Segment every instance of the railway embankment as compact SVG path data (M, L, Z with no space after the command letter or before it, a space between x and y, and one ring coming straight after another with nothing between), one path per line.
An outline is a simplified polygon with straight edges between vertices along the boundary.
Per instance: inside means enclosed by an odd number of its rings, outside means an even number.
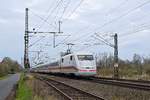
M79 79L74 79L62 77L55 76L49 75L41 75L49 79L49 80L46 81L50 81L50 79L61 82L62 82L68 85L92 94L103 98L106 100L150 100L150 92L148 91L139 90L131 88L128 88L111 85L101 84L83 80ZM66 100L68 99L63 99L62 95L53 87L49 85L43 80L38 79L36 76L40 75L38 74L32 74L28 73L30 74L22 74L18 83L15 94L15 98L14 100ZM60 84L57 83L59 88ZM57 84L56 87L57 89ZM10 99L12 100L14 99Z
M15 99L14 100L62 100L61 97L61 95L60 95L51 87L47 85L47 84L40 80L36 79L33 75L29 74L22 74L20 79L18 83L18 85L16 89ZM12 100L14 99L10 99Z
M67 84L83 90L94 94L101 97L105 98L107 100L150 100L150 92L148 91L139 90L131 88L127 88L111 85L107 85L103 84L95 83L88 81L73 79L64 78L60 77L52 76L48 76L49 78L57 80L63 82Z

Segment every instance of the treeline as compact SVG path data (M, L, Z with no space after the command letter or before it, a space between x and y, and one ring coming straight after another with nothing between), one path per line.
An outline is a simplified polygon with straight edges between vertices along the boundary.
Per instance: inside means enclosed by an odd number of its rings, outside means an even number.
M120 75L126 75L130 76L135 75L143 75L145 74L150 75L150 56L145 57L137 54L134 54L131 60L124 60L119 58L119 67ZM114 59L113 55L112 54L104 53L100 53L102 54L98 54L96 57L97 61L97 67L102 70L102 69L106 69L104 70L103 71L103 72L107 72L107 74L110 73L113 73ZM109 72L108 71L109 69ZM102 74L102 71L101 72Z
M21 69L21 67L17 61L15 61L8 57L6 57L1 61L0 66L0 76L4 76L8 74L19 72Z
M144 57L137 54L134 54L132 60L128 60L127 58L127 60L123 60L119 58L119 64L121 64L121 66L124 66L125 63L125 65L128 64L126 65L134 64L136 66L142 65L146 66L144 65L149 65L150 63L150 56ZM114 60L114 58L112 54L104 53L102 53L96 56L97 62L98 67L109 67L113 66Z

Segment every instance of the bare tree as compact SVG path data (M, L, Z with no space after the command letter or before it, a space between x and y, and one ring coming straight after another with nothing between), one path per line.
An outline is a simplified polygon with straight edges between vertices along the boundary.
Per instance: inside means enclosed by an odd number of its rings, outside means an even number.
M138 70L138 71L141 76L143 71L142 64L142 57L140 55L136 54L134 54L133 57L133 61L132 61L136 68L137 66Z

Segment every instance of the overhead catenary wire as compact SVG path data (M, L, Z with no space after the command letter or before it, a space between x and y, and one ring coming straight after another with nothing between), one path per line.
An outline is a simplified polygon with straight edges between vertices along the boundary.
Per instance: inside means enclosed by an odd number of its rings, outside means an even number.
M47 36L44 36L42 37L29 45L29 49L31 47L46 37Z
M134 34L138 32L144 31L145 30L150 29L150 25L146 25L148 26L144 26L144 29L142 26L142 29L135 30L131 32L126 32L122 35L120 35L120 38L130 35ZM115 46L109 42L111 40L108 41L100 35L98 34L97 33L95 38L95 36L92 36L93 38L98 40L105 44L110 46L113 47ZM144 25L143 23L142 25ZM138 25L138 27L139 27L139 26ZM98 39L98 37L99 37L99 38ZM112 37L112 39L113 39L113 38Z
M97 34L97 37L93 36L92 37L97 40L98 40L106 45L110 45L108 46L113 47L115 46L112 44L104 38L101 36ZM141 29L139 30L135 30L135 32L132 32L123 36L120 37L122 37L130 35L144 30L146 30L148 29ZM86 47L78 49L77 51L87 49L90 47L94 46L93 45L89 45L89 46L85 48ZM150 28L149 26L148 30L149 29ZM99 37L99 38L98 39L98 37Z
M34 15L38 17L49 25L53 26L56 30L56 27L49 23L48 24L48 20L47 20L49 16L45 19L38 15L32 12ZM64 6L64 9L63 13L60 18L63 17L64 14L66 9L67 9L68 5L69 5L70 1L69 1L66 6L65 8ZM61 4L60 3L64 0L62 0L58 2L56 7L55 8L59 7L57 6ZM83 0L81 0L81 1L78 6L82 3ZM43 26L38 26L40 27L36 30L38 30ZM55 9L51 11L52 12L54 12ZM76 9L77 9L77 8L76 7ZM49 10L50 10L50 9L49 8ZM74 10L75 12L75 9ZM71 16L71 15L70 14L70 16ZM55 17L56 19L56 16ZM40 38L40 40L41 40L41 39ZM66 39L65 38L65 40L66 40Z
M82 3L84 0L81 0L79 4L77 6L69 16L70 18L71 16L74 12L75 12L78 7L79 9L79 7ZM64 6L64 10L61 17L58 19L60 19L60 21L63 16L67 8L70 3L70 1L69 1L66 6L65 8ZM65 42L61 41L63 42L58 44L65 44ZM64 39L64 41L68 39L68 37Z
M104 39L104 38L97 34L96 35L97 37L92 36L96 39L99 40L107 45L111 47L113 47L115 46Z
M53 25L53 22L56 22L58 17L59 17L59 13L61 12L62 8L57 8L57 10L52 22L51 22ZM63 1L62 0L62 2L63 2ZM63 9L64 9L64 8L63 7Z
M145 5L150 3L150 0L147 1L131 9L119 16L105 23L99 27L96 28L90 32L84 34L80 36L80 38L74 41L78 41L82 39L83 41L83 38L91 36L93 33L93 31L99 30L112 23L117 21L122 18L128 15L139 8L143 7Z
M90 49L88 48L99 45L103 45L101 44L91 44L93 45L88 45L88 46L77 49L76 52L81 51L82 49L82 51L86 49Z
M65 41L71 36L69 35L59 43L56 45L56 47L60 45L61 44L65 44Z
M38 17L40 19L45 22L49 25L56 29L57 29L57 27L50 23L42 17L39 15L35 13L31 10L30 10L34 16Z
M131 35L135 33L140 32L145 30L150 29L150 25L146 26L145 25L143 29L143 26L142 29L135 30L131 32L127 33L126 31L123 35L120 35L120 38L130 35ZM113 46L114 45L108 42L108 41L98 34L97 35L96 33L97 37L92 36L96 39L99 40L107 45L111 46L112 48ZM144 25L143 23L142 25ZM98 39L98 37L99 37L99 38Z
M37 28L43 23L43 21L46 22L49 22L45 20L45 18L35 13L34 12L33 10L32 13L36 14L34 15L40 18L41 20L44 20L42 21L40 22L37 23L39 24L34 25L36 26L38 26L34 28ZM55 4L56 1L56 5L59 1L60 0L55 1L57 0L52 0L54 1L50 3L49 8L44 12L49 13L50 13L51 10ZM40 25L39 23L40 23L41 23Z
M56 6L52 9L52 7L51 7L47 10L48 11L46 12L50 14L45 18L42 17L34 13L34 14L42 20L44 21L37 27L36 26L37 30L37 31L42 28L45 24L45 22L48 24L52 26L53 26L56 30L57 26L53 25L53 22L56 22L56 20L59 15L59 13L58 15L59 11L63 8L59 8L58 10L58 8L61 4L62 2L63 4L63 0L59 0L56 2ZM65 7L62 9L64 9L62 14L59 19L60 21L62 16L63 18L63 15L65 12L70 2L70 0L69 0ZM49 17L51 17L52 16L55 11L56 13L51 23L49 22L48 21ZM54 3L53 1L52 5ZM51 9L51 13L50 11ZM48 22L49 23L47 23L47 22Z
M57 4L59 1L60 0L55 1L57 0L53 0L53 2L51 3L46 11L48 14L52 8L52 7L56 1Z
M124 37L135 34L136 33L146 30L150 29L150 26L149 26L147 27L146 27L142 29L135 30L130 32L125 32L125 33L120 35L120 37Z
M84 1L85 0L80 0L79 4L75 7L69 15L63 20L61 21L66 22L68 19L69 21L69 19L75 12L81 5Z
M67 7L66 5L66 7L63 12L63 13L60 17L60 18L63 17L64 12L65 14L65 10ZM41 18L45 23L47 20L48 19L43 20L45 19ZM39 30L41 27L40 25L40 27ZM69 16L71 16L70 14ZM64 40L66 40L65 38ZM82 1L83 0L81 0L81 1ZM68 2L68 4L69 4L69 3ZM74 9L74 11L75 11L75 10ZM55 16L55 18L56 18L56 17ZM41 39L40 38L40 40L41 40Z
M56 30L56 27L49 23L48 22L47 20L41 17L33 12L32 12L34 15L38 17L45 22L46 22L50 25L54 27L55 27ZM42 38L41 38L36 41L29 46L30 47L34 45L38 42L45 38L46 37ZM61 0L61 1L62 1L63 0ZM60 3L60 2L59 1L59 3ZM57 7L57 6L56 5L56 7ZM54 10L53 9L53 11L54 11Z
M108 15L113 12L117 10L118 8L119 10L122 6L126 5L129 0L124 0L121 2L113 8L110 8L112 9L105 13L107 14L104 15Z
M45 19L46 22L49 18L50 17L51 17L54 12L61 3L63 1L61 0L59 1L58 1L56 5L51 11ZM37 29L37 31L42 28L45 24L45 22L42 23L42 25L41 23Z
M42 23L38 28L38 29L35 30L38 31L42 26L42 24L44 25L46 23L49 25L53 26L53 28L54 26L56 30L56 27L51 24L48 22L48 18L51 16L49 15L45 18L43 18L40 16L34 13L34 15L41 19L43 22ZM46 37L43 37L39 39L30 44L29 47L31 47L40 41L44 38ZM56 8L60 5L60 1L58 2L57 3L54 9L53 8L50 14L55 12L55 8ZM63 0L61 0L61 1L62 1ZM32 11L32 13L33 13L33 12ZM34 31L34 30L33 29L33 31Z
M113 10L119 9L117 8L119 7L123 6L121 5L127 3L128 0L124 0L124 1L117 5L117 7L113 8ZM80 33L81 31L89 29L89 27L93 26L93 24L89 24L89 25L84 28L83 28L76 32L74 33ZM78 37L77 38L72 40L72 42L76 41L76 40L80 39L80 36ZM108 15L111 11L112 13L112 8L110 11L109 9L108 13L107 11L105 15Z
M76 39L75 41L77 41ZM44 20L43 19L43 21L44 21ZM81 37L80 36L80 38L81 38Z
M68 0L67 4L65 5L64 5L62 0L61 4L62 2L62 6L63 8L62 9L58 9L55 16L54 17L52 23L51 21L52 25L54 22L55 24L59 21L61 21L64 14L65 14L66 10L67 9L69 5L71 0ZM59 13L62 12L62 14Z
M71 2L71 0L68 0L68 1L65 7L64 8L63 12L59 19L59 20L63 20L62 19L68 7Z

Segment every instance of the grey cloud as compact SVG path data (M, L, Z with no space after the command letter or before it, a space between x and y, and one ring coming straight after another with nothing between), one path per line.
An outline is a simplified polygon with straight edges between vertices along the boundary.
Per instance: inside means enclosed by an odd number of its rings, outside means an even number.
M69 34L73 35L68 39L68 43L75 39L83 35L83 34L88 35L96 33L94 32L105 33L113 33L117 32L120 37L122 34L126 34L131 31L129 30L134 30L135 26L137 31L138 28L137 26L138 26L144 23L148 23L150 20L149 21L150 13L150 4L148 4L139 9L136 10L131 13L130 14L119 19L110 24L109 24L102 28L99 26L101 26L105 23L110 21L115 18L123 14L129 10L146 1L148 0L112 0L85 0L81 6L67 21L62 23L62 29L65 34ZM23 55L23 44L24 28L25 8L28 7L34 12L39 15L43 17L46 17L49 13L47 12L48 8L50 8L56 6L56 2L57 0L56 1L52 0L7 0L3 1L1 0L0 7L0 13L1 11L0 18L0 36L1 34L0 41L0 45L2 45L2 48L0 54L2 56L6 56L4 55L10 56L20 61L20 59ZM138 32L138 33L124 37L124 38L119 37L119 45L123 44L123 46L119 48L120 56L124 58L128 58L131 54L136 53L145 54L149 54L150 48L146 47L150 41L149 39L150 35L150 34L146 34L150 32L149 28L148 30L147 28L147 33ZM34 16L31 12L29 16L30 24L30 29L41 24L41 20L35 16ZM106 51L108 52L112 52L114 51L110 48L106 46L95 46L95 47L88 49L92 52L102 52ZM47 50L50 56L51 55L55 54L58 56L59 52L66 49L66 46L63 45L55 49L51 47ZM65 19L68 15L69 13L72 9L79 1L73 0L72 1L63 18ZM45 25L41 30L42 31L59 31L54 29L46 24ZM53 22L53 25L55 23L53 19L52 18L56 15L54 14L49 18L48 22ZM52 36L51 38L48 38L44 41L51 43L52 43ZM84 44L85 40L87 40L92 38L90 37L87 39L85 38L87 37L81 37ZM58 42L64 39L64 37L60 38L57 38L57 42ZM76 46L78 48L74 48L75 51L77 49L82 45ZM148 41L145 43L144 39ZM78 42L79 41L75 41L75 43ZM129 56L129 52L131 52L130 54ZM51 3L55 2L54 4ZM136 46L136 51L135 49Z

